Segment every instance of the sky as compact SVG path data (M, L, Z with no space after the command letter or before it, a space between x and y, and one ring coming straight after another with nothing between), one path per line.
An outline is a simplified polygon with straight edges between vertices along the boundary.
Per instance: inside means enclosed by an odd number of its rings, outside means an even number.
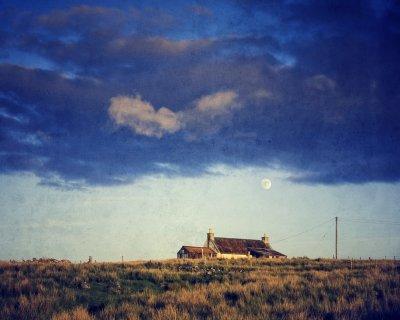
M400 109L400 5L394 1L185 1L18 1L0 1L0 259L21 259L41 256L85 260L90 255L99 260L172 258L183 244L203 245L208 227L214 228L216 236L260 238L263 233L269 234L274 248L291 256L332 257L334 250L334 217L339 216L339 256L344 257L400 257ZM261 182L265 178L272 180L271 190L262 189Z

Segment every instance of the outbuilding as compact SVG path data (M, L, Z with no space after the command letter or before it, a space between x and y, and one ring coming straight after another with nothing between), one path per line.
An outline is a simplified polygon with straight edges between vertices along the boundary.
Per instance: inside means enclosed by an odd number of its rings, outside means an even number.
M177 258L186 259L184 258L191 259L212 258L217 256L215 251L207 247L187 246L182 246L180 250L179 250L177 254Z

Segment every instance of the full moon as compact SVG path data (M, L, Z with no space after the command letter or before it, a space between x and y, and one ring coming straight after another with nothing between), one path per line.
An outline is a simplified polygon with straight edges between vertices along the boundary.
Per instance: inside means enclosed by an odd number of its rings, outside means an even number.
M270 189L272 185L271 180L270 180L266 178L267 179L263 179L261 182L262 187L267 190L269 190Z

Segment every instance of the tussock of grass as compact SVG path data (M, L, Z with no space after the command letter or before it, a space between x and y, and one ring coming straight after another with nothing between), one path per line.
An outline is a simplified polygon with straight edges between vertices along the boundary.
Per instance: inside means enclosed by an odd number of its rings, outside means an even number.
M297 319L400 319L400 263L393 261L347 261L292 259L279 261L265 260L252 260L172 261L116 264L109 263L75 264L54 261L6 262L0 263L0 319L52 319L56 320L79 319L129 319L133 320L150 319Z

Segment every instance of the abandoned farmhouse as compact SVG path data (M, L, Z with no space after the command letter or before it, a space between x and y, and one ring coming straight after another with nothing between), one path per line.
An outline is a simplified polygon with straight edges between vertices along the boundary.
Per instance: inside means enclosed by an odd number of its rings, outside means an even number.
M211 228L207 234L207 239L203 247L193 246L183 246L177 253L177 258L184 259L215 258L237 259L238 258L251 258L253 257L258 258L262 257L271 258L286 258L286 255L272 249L269 241L269 237L264 234L261 240L243 239L231 238L215 237L212 229Z

